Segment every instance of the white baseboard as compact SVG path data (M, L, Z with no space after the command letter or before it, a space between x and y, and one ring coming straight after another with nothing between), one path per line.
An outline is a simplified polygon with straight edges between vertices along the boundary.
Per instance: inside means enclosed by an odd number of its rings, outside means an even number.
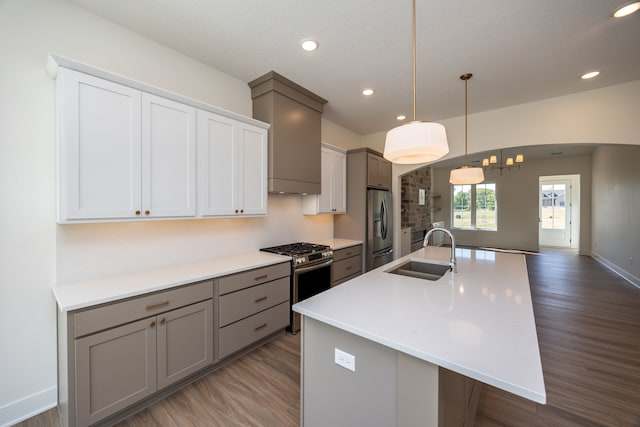
M0 426L4 427L12 425L25 420L50 409L57 406L57 387L54 386L2 406L0 406Z
M603 257L592 251L591 256L595 260L630 283L639 288L640 288L640 279L616 265L612 263Z

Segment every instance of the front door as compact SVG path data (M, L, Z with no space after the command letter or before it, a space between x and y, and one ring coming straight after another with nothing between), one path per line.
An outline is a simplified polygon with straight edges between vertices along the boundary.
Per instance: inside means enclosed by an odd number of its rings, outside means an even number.
M545 177L540 177L539 192L539 242L540 246L549 246L567 248L571 248L571 181L568 179L545 179Z

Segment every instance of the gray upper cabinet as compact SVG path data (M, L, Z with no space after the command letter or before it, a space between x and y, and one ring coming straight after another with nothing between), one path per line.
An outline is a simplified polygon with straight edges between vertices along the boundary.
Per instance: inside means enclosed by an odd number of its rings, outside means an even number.
M321 194L321 117L323 106L327 101L280 75L272 71L250 82L251 94L253 101L253 118L272 124L269 130L269 159L268 192L306 194Z
M379 189L388 190L391 188L391 162L376 154L369 153L367 157L367 186Z

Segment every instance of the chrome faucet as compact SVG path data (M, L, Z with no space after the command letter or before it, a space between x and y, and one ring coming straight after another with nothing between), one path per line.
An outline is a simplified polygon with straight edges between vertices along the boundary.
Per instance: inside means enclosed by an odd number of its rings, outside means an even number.
M455 239L452 233L448 230L444 228L438 227L434 227L427 232L424 239L423 243L423 247L429 246L428 245L429 238L434 231L442 231L450 237L451 243L451 256L449 265L453 273L457 273L457 264L455 254L456 245L455 244Z

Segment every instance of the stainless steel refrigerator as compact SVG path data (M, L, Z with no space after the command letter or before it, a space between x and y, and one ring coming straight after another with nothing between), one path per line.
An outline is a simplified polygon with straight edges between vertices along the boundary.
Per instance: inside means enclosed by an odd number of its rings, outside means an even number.
M391 191L370 189L367 192L367 227L366 254L365 269L369 271L393 260L393 229L392 196Z

